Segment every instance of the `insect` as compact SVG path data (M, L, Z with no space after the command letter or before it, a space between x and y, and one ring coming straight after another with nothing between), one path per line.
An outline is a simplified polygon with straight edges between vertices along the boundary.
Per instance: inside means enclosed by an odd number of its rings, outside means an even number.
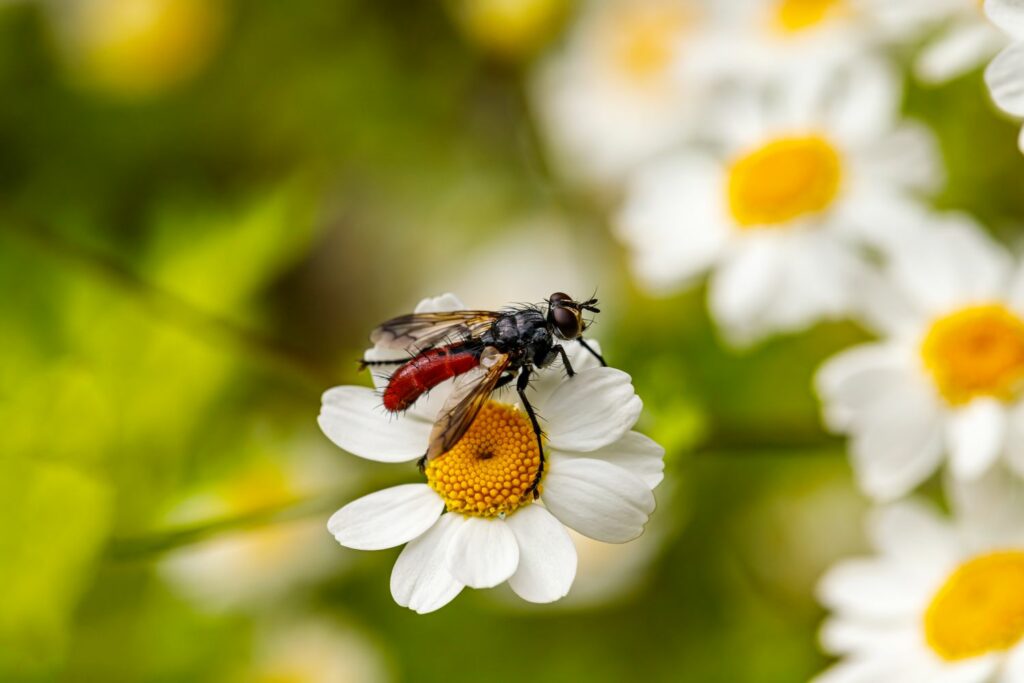
M407 314L387 321L374 330L370 338L377 348L404 352L412 356L398 361L362 360L362 366L398 365L383 392L383 407L390 412L400 412L412 406L426 392L448 379L458 378L433 427L426 452L419 464L421 470L427 461L446 453L462 438L493 391L516 380L516 389L531 422L540 450L542 461L533 489L535 495L543 470L542 430L526 392L532 374L560 357L567 373L571 378L575 372L560 341L577 341L604 366L604 358L581 337L591 322L583 318L583 312L599 313L597 298L576 302L567 293L555 292L544 304L513 307L498 311L466 310Z

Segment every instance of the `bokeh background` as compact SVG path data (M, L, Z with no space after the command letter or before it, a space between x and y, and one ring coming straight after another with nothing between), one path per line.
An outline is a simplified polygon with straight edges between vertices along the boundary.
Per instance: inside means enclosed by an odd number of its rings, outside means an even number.
M810 378L822 359L866 335L852 324L834 323L739 351L724 344L707 318L702 290L654 300L635 290L606 218L614 197L561 183L539 140L526 82L534 61L555 43L577 9L570 0L410 2L395 0L164 0L141 25L128 0L0 2L0 579L0 681L562 681L571 680L800 681L826 666L816 644L815 580L831 562L860 548L863 501L852 482L841 441L823 433ZM503 589L466 592L439 613L421 617L394 604L387 589L394 550L364 554L339 547L324 529L328 515L345 502L386 484L417 480L416 468L367 464L334 448L315 427L320 393L334 384L369 382L356 369L369 329L430 295L452 290L473 307L544 298L553 290L599 295L604 307L594 331L612 364L630 373L646 406L640 427L669 450L658 510L645 537L619 548L580 540L581 568L570 598L550 606L525 605ZM977 71L940 87L907 86L906 114L928 121L940 140L949 180L937 206L969 210L1011 243L1024 210L1024 162L1015 146L1015 126L995 115Z

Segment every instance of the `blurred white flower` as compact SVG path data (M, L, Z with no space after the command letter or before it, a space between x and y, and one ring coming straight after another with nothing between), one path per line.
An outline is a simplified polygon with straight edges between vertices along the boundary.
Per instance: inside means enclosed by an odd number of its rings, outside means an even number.
M712 269L709 296L710 310L732 340L742 344L770 332L798 330L821 318L842 316L851 310L862 263L856 243L891 240L912 194L936 186L939 166L931 136L924 129L899 121L899 86L890 70L878 62L864 62L855 67L794 79L786 88L751 91L724 102L719 115L707 123L717 144L709 151L695 148L653 163L636 175L616 222L618 236L631 248L634 274L649 289L661 294L689 286L701 273Z
M820 631L823 648L843 660L815 679L815 683L1024 683L1024 497L1018 483L1004 476L993 476L964 488L953 520L944 519L931 507L907 501L879 509L869 518L868 533L876 552L872 557L841 561L823 577L818 590L821 602L833 612Z
M529 492L540 471L541 460L534 433L518 398L506 389L501 401L490 399L457 446L426 464L427 483L400 485L365 496L338 510L327 525L340 544L365 551L407 544L394 566L390 584L395 601L420 613L433 611L453 600L464 587L487 588L506 582L520 597L531 602L552 602L567 594L576 572L577 555L565 526L604 542L621 543L639 537L655 504L652 490L662 479L664 449L632 429L643 407L625 373L601 366L576 343L566 345L576 374L571 380L555 367L538 374L530 401L544 419L546 444L540 503ZM399 417L384 414L376 390L354 386L337 387L325 393L319 422L325 434L338 446L358 456L383 462L408 462L425 453L433 424L454 383L451 379ZM461 301L450 295L422 301L416 312L462 309ZM374 378L379 388L388 378L378 375Z
M684 56L699 35L704 15L703 3L692 0L594 0L587 3L564 48L539 67L533 85L533 99L543 131L564 176L595 185L613 185L638 164L684 139L688 132L688 123L700 98L699 88L679 68Z
M914 73L924 83L942 83L962 75L979 66L996 54L1007 42L1006 37L985 19L982 0L902 0L896 3L889 0L863 0L888 42L906 43L924 38L924 43L914 62Z
M852 462L862 489L877 499L901 497L934 473L948 453L952 475L957 479L974 479L986 472L1003 453L1013 469L1024 475L1024 311L1024 271L1015 267L1010 256L966 217L933 218L928 231L892 250L877 285L863 288L866 315L883 339L846 350L823 365L815 381L824 403L824 419L831 429L851 435Z
M990 19L1000 28L1008 34L1013 42L1001 51L987 68L985 77L995 103L1006 112L1018 117L1024 117L1024 3L1019 0L985 0L985 9ZM1020 149L1024 152L1024 130L1022 130L1019 142Z
M363 635L354 627L332 619L291 617L274 624L258 635L253 650L253 662L236 678L239 682L252 683L382 683L392 679L388 666L378 646Z
M214 535L168 553L159 563L158 570L165 580L202 609L213 612L254 607L280 598L293 588L336 571L339 567L335 550L323 537L321 519L313 516L300 519L264 522ZM317 457L308 457L288 466L271 463L256 464L232 479L206 488L189 497L171 511L167 522L176 527L255 514L291 504L322 491L329 482L352 482L352 477L344 475L334 463Z

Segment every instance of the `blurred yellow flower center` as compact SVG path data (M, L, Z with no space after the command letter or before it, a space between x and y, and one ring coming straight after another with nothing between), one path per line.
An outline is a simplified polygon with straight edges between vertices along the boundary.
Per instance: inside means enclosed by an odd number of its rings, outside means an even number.
M207 61L218 37L222 18L219 0L79 0L73 24L69 29L70 41L68 46L73 64L89 80L100 86L125 95L144 95L176 84L194 75Z
M966 308L935 321L925 337L921 350L924 363L944 398L952 405L964 404L979 396L987 396L1005 400L1013 399L1024 384L1024 321L999 304L990 304Z
M672 3L649 3L630 8L628 12L615 16L610 29L615 60L625 74L636 79L647 79L665 72L670 66L683 30L688 21L688 16L683 9Z
M777 25L782 31L789 33L796 33L820 24L843 9L844 0L779 0L775 17Z
M947 580L934 597L924 616L924 628L927 641L931 648L944 659L950 661L961 660L1012 647L1024 637L1024 551L1001 551L977 557L960 566Z
M744 228L784 224L802 216L819 212L827 208L838 194L842 173L840 157L836 149L820 136L780 138L734 161L728 172L728 199L731 212L737 223Z
M467 432L451 450L429 462L426 467L427 482L444 499L448 510L469 515L489 517L510 513L533 500L529 490L536 478L540 467L540 452L530 421L517 407L491 401L484 406Z

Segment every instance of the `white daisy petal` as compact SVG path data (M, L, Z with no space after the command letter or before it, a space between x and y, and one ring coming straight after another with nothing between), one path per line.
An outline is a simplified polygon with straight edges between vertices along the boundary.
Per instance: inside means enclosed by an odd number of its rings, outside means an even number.
M1007 656L1000 676L997 680L997 683L1024 683L1024 642L1011 649Z
M426 533L410 542L402 551L393 567L390 584L392 595L396 603L422 614L434 611L446 605L458 595L465 586L452 577L447 568L446 555L453 533L458 530L462 518L450 514L441 516Z
M709 284L708 305L714 316L723 326L734 343L741 344L747 343L758 333L769 327L771 302L777 300L786 269L781 243L770 238L750 238L737 248L712 276Z
M814 678L811 683L905 683L896 680L891 677L892 664L884 659L874 658L851 659L838 663Z
M956 411L949 420L947 432L950 454L950 462L953 474L964 479L975 479L985 473L998 456L1005 442L1007 427L1007 414L1001 403L993 399L975 399L968 405Z
M342 386L329 389L323 396L318 423L325 435L338 446L355 455L368 459L383 462L404 462L421 457L425 451L431 429L430 425L411 416L388 414L382 407L380 398L372 389L355 386Z
M622 468L607 462L585 458L565 458L550 457L549 472L545 477L543 499L546 507L563 523L584 535L599 541L614 543L624 543L641 535L649 516L655 507L654 496L645 483Z
M826 652L833 654L867 654L892 653L915 645L919 636L914 627L908 624L899 624L841 617L832 617L823 623L819 636L822 647Z
M935 511L915 502L900 502L877 509L868 517L868 534L875 548L885 556L904 561L909 565L922 565L930 569L945 566L956 560L958 538L950 527L939 516Z
M898 563L874 558L845 560L834 565L823 577L818 585L819 600L828 607L842 614L875 619L905 618L916 613L920 607L922 594L928 589L921 586L918 575L905 571Z
M647 436L632 430L615 442L594 451L583 454L570 451L553 451L552 457L563 458L585 457L610 462L632 473L642 480L651 489L656 488L664 478L664 459L665 449Z
M1024 0L986 0L984 7L987 15L994 23L1017 40L1024 40Z
M641 412L642 402L635 392L628 374L613 368L600 367L579 372L553 392L544 405L542 416L550 448L583 452L592 451L615 442L633 427Z
M446 561L449 570L456 579L473 588L489 588L504 582L515 573L519 562L519 548L515 535L506 522L499 519L488 519L477 517L468 517L454 535L448 548Z
M519 548L519 567L508 580L510 587L521 597L529 602L540 603L552 602L566 596L573 582L577 566L577 553L570 536L559 521L540 505L533 504L519 510L507 518L507 525L514 532Z
M952 29L945 35L924 48L914 64L915 75L924 82L936 84L945 82L961 75L973 69L998 50L999 40L992 27L978 21Z
M985 79L993 99L998 106L1005 111L1016 116L1024 116L1024 42L1013 44L1006 48L990 63L985 72Z
M426 532L436 521L444 506L443 500L426 484L405 484L371 493L346 505L332 515L328 522L328 529L341 545L358 550L378 550L397 546L408 542Z

